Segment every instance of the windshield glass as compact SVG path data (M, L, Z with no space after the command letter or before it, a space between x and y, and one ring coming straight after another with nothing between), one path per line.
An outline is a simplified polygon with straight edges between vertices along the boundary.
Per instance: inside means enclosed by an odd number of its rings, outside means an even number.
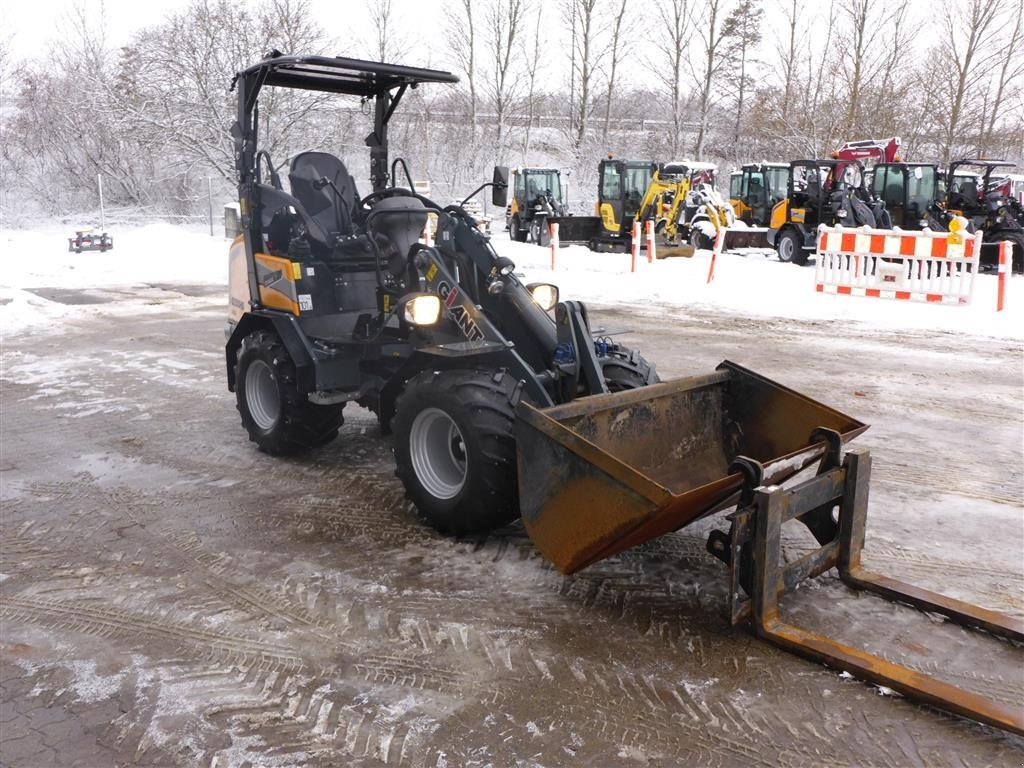
M527 184L529 197L533 198L539 195L549 196L553 199L557 201L561 200L560 179L558 172L553 170L547 171L535 171L528 174Z
M624 193L627 198L634 197L641 198L646 191L652 175L650 166L645 165L638 167L627 167L625 170L625 176Z
M936 199L937 183L937 173L934 168L914 168L914 173L910 174L908 180L908 200L923 210Z
M766 174L769 193L774 201L778 201L785 197L788 181L789 169L784 167L780 168L771 167L766 170Z

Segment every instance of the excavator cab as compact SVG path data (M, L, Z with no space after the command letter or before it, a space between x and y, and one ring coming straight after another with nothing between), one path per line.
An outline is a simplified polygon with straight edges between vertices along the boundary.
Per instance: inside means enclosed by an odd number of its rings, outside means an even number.
M604 232L611 235L627 234L631 224L636 215L657 165L651 161L630 161L607 159L599 163L599 198L597 210Z

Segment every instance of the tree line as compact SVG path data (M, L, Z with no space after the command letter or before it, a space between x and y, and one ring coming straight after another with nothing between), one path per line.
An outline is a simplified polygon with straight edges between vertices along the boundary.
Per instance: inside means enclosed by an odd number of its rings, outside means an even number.
M744 162L827 155L845 140L901 136L907 159L945 163L958 156L981 155L1024 161L1024 0L831 0L663 0L653 5L633 0L444 0L442 16L425 36L393 0L364 0L364 39L343 46L318 23L308 0L263 0L242 6L223 0L197 0L116 48L105 39L102 22L77 9L52 47L39 60L15 60L8 40L0 39L0 204L5 223L36 212L64 215L96 208L96 174L102 174L108 204L162 215L189 215L204 209L211 178L220 202L233 194L233 148L228 130L236 112L230 78L271 49L366 58L449 69L462 79L455 87L427 86L411 92L391 125L392 154L406 157L415 177L430 182L433 195L444 203L475 188L495 164L560 167L576 202L594 199L597 160L604 157L711 160L723 171ZM366 104L270 88L261 97L262 139L278 166L302 149L322 148L343 157L365 188L369 158L362 141L370 126Z

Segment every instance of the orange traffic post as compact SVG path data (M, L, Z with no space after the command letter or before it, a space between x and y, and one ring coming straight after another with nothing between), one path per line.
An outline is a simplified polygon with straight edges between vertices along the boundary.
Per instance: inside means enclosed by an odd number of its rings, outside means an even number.
M648 263L652 263L656 256L655 253L655 240L654 223L653 219L648 219L646 222L646 233L647 259Z
M1003 311L1005 302L1006 283L1011 261L1012 245L1009 241L1001 241L999 245L998 268L997 303L997 311Z
M640 240L641 236L640 223L634 220L632 228L631 257L631 273L635 271L638 254L640 247Z
M709 269L706 281L708 285L714 278L714 274L716 259L723 245L725 232L724 228L719 228L715 237Z

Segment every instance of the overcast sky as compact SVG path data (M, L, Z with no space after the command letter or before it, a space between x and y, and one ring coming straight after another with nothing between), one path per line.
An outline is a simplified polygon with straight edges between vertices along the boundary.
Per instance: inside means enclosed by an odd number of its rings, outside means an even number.
M82 5L95 19L104 18L108 42L115 47L126 43L138 29L160 23L167 14L186 7L190 0L0 0L0 11L3 24L0 35L10 36L12 52L15 58L32 58L44 52L66 24L67 13L77 5ZM364 39L371 28L367 5L363 0L311 0L311 5L324 27L333 37L341 39L351 27L360 38ZM443 20L443 0L393 0L395 11L407 15L410 28L429 30L432 19ZM338 50L337 54L349 54L358 52Z

